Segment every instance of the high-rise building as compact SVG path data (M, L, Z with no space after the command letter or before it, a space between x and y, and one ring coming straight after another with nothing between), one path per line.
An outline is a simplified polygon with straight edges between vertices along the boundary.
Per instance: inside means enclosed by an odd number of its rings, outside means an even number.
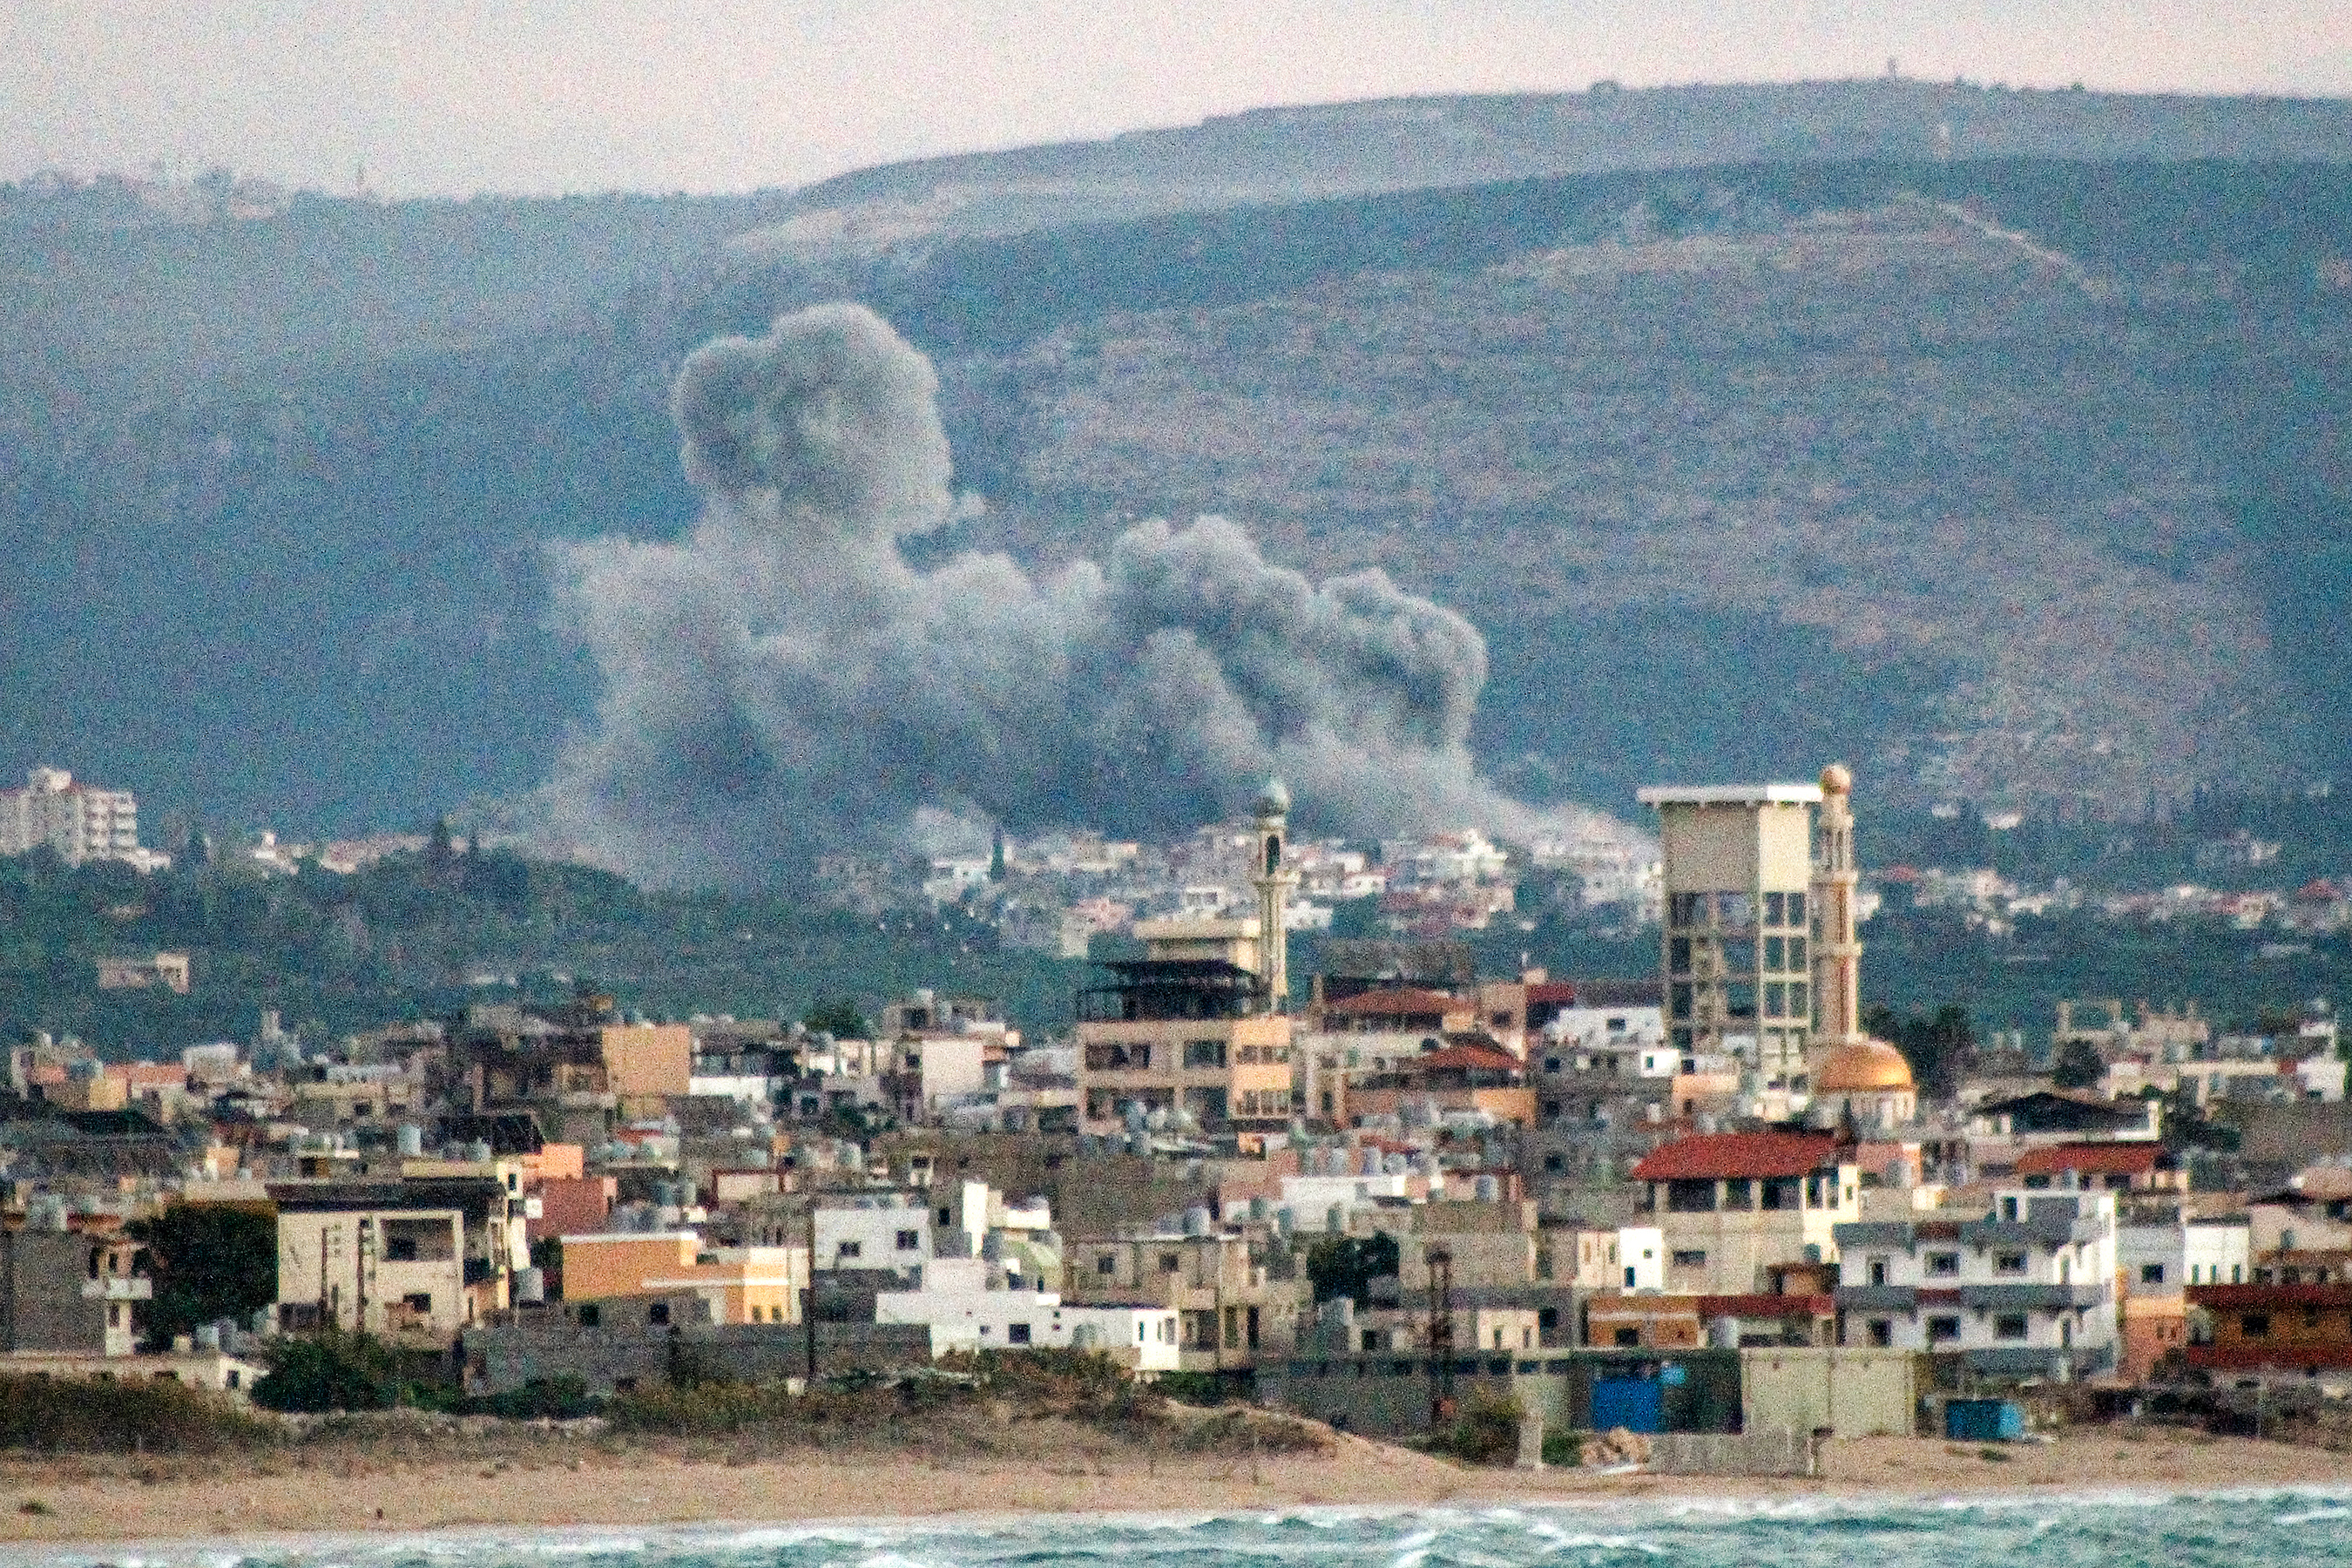
M88 859L130 860L145 869L154 863L169 864L167 859L141 849L138 840L137 806L132 792L98 788L75 783L71 773L62 769L41 767L31 770L23 789L0 791L0 855L24 854L46 845L76 866Z
M1652 786L1637 796L1660 813L1665 916L1661 957L1668 1045L1688 1058L1729 1056L1754 1072L1757 1088L1802 1094L1813 1025L1813 973L1810 904L1815 885L1812 815L1823 794L1815 784L1771 784L1709 786Z

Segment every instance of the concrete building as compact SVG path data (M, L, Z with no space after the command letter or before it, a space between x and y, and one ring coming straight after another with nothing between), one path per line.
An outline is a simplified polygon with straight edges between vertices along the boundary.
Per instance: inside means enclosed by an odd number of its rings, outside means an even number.
M564 1298L570 1302L690 1293L705 1302L710 1321L720 1325L798 1322L801 1302L810 1282L807 1248L785 1246L723 1247L707 1246L697 1230L568 1235L562 1238Z
M1116 1131L1130 1111L1189 1118L1202 1129L1285 1126L1292 1110L1291 1018L1275 1010L1273 993L1254 966L1261 961L1261 929L1256 919L1139 922L1134 933L1146 943L1146 958L1105 963L1112 978L1080 994L1076 1074L1084 1123L1097 1131Z
M458 1208L281 1206L278 1217L278 1316L280 1328L295 1331L330 1326L418 1344L445 1344L470 1320L466 1285L464 1215Z
M1860 1173L1852 1149L1827 1136L1769 1132L1692 1136L1664 1145L1635 1165L1630 1176L1643 1186L1643 1220L1659 1230L1664 1254L1662 1288L1682 1295L1743 1296L1770 1289L1770 1269L1777 1265L1836 1261L1839 1227L1860 1218Z
M1181 1361L1178 1310L1147 1303L1066 1304L1058 1291L1006 1289L997 1285L990 1262L981 1258L939 1258L925 1267L919 1289L877 1294L876 1321L886 1324L919 1324L969 1337L960 1348L1005 1350L1048 1348L1098 1349L1132 1373L1151 1373L1179 1370Z
M814 1215L816 1268L821 1269L878 1269L919 1267L931 1257L932 1211L927 1204L911 1202L897 1194L855 1201L821 1199Z
M1666 917L1660 950L1669 1048L1685 1056L1729 1055L1758 1074L1759 1087L1801 1092L1812 1033L1813 967L1808 903L1814 888L1811 814L1823 796L1817 784L1648 786L1638 798L1660 812Z
M163 988L183 995L189 994L191 987L189 956L184 952L157 952L151 954L106 957L96 959L97 984L100 990Z
M136 1304L152 1299L152 1281L135 1268L136 1246L126 1239L68 1230L30 1226L0 1232L0 1351L104 1357L128 1357L136 1347Z
M1271 1279L1266 1268L1253 1258L1249 1239L1236 1233L1202 1227L1198 1233L1154 1231L1069 1244L1062 1294L1066 1302L1084 1306L1146 1302L1175 1309L1180 1325L1179 1365L1185 1371L1221 1372L1248 1369L1262 1355L1286 1355L1298 1336L1312 1294L1305 1276Z
M40 766L29 772L25 788L0 791L0 855L17 855L47 846L73 866L94 858L129 861L142 870L168 868L170 858L143 850L139 846L136 800L131 793L77 784L68 771Z
M2116 1288L2116 1202L2112 1193L2035 1191L1997 1188L1991 1211L1978 1217L1941 1216L1898 1222L1846 1223L1837 1226L1842 1268L1836 1294L1845 1345L1961 1354L1971 1371L1991 1376L2065 1378L2111 1369L2116 1363L2119 1335Z

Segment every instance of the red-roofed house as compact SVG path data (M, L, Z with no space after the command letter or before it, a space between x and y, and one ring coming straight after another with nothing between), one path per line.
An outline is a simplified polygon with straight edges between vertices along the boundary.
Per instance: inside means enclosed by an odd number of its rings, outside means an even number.
M1742 1296L1769 1290L1772 1266L1836 1261L1835 1226L1860 1218L1860 1174L1853 1148L1828 1135L1764 1132L1700 1134L1663 1144L1633 1167L1632 1178L1643 1185L1645 1216L1662 1231L1666 1290L1696 1295Z
M1395 1062L1388 1071L1366 1075L1346 1088L1346 1110L1349 1121L1360 1126L1366 1118L1398 1114L1407 1102L1433 1104L1440 1112L1482 1110L1517 1127L1531 1126L1535 1113L1535 1095L1518 1058L1479 1037L1469 1037Z
M2018 1155L2013 1174L2023 1187L2039 1190L2063 1185L2069 1173L2080 1187L2119 1191L2188 1190L2187 1173L2178 1168L2159 1143L2134 1142L2105 1143L2075 1143L2029 1149Z

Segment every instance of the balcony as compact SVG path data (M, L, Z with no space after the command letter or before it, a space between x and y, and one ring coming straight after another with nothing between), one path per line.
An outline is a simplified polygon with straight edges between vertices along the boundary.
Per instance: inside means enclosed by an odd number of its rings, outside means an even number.
M1916 1287L1887 1285L1838 1286L1834 1293L1836 1304L1842 1310L1908 1312L1915 1308L1918 1293Z
M152 1279L144 1277L110 1277L83 1282L80 1293L85 1300L114 1301L136 1301L152 1300L153 1288Z
M2077 1309L2102 1305L2107 1299L2106 1289L2101 1285L2021 1282L2013 1284L1964 1284L1958 1292L1962 1305L1973 1309L1998 1310Z

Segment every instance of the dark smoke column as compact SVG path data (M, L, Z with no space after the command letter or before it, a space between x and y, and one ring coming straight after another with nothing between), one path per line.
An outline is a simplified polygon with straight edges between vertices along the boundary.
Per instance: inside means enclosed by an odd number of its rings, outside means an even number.
M909 566L899 545L950 516L950 467L930 363L862 306L832 304L781 319L764 337L719 339L688 357L673 388L686 472L704 499L698 524L673 544L603 540L555 550L558 616L603 678L595 725L566 749L540 800L548 837L651 882L755 884L799 873L817 853L898 844L925 808L1026 830L1069 825L1156 837L1235 815L1249 803L1235 783L1281 773L1300 786L1317 828L1358 836L1468 824L1521 840L1545 824L1479 779L1465 742L1486 665L1483 639L1465 619L1367 571L1320 584L1265 562L1242 530L1221 519L1138 524L1107 555L1038 582L1004 554L967 554L927 573Z

